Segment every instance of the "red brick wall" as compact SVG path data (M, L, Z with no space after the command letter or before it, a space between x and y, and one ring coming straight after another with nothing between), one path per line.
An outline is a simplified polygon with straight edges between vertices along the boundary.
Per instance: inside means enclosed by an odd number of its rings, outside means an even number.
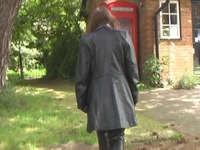
M169 63L166 67L167 71L164 72L169 74L163 74L165 79L169 76L171 78L176 78L176 79L183 75L183 74L186 70L193 71L193 54L192 35L192 31L191 8L191 2L190 0L184 1L186 0L180 0L180 11L181 31L181 39L177 40L160 40L159 50L160 58L161 61L163 56L167 56L171 59ZM151 54L153 54L155 50L155 29L154 18L153 18L156 11L159 7L159 1L157 0L143 0L141 4L141 5L138 6L139 14L138 19L139 17L139 58L140 62L139 63L140 75L142 80L145 80L146 76L143 73L145 62Z
M162 58L164 56L169 56L170 58L170 62L168 66L167 65L169 72L169 76L176 79L183 75L185 71L193 71L193 48L192 35L192 31L191 6L191 1L187 0L188 1L182 0L180 0L180 11L181 17L180 15L181 27L181 37L183 38L176 40L160 40L160 58Z
M179 77L187 70L193 70L193 54L192 35L192 31L191 8L191 0L180 0L181 28L181 32L182 38L177 40L160 40L160 59L161 61L163 56L170 56L170 63L166 66L167 71L170 76L170 77L175 78ZM156 11L159 7L159 0L129 0L129 2L133 2L134 4L138 5L138 10L139 32L139 67L141 80L145 80L146 77L143 72L146 60L147 60L150 55L154 53L155 49L155 31L154 18L153 18ZM105 2L107 0L98 0L94 1L91 1L90 10L91 13L101 2ZM169 75L166 75L165 73L165 77Z
M141 81L145 79L145 76L143 72L146 60L149 57L154 53L154 43L155 39L154 34L155 33L154 26L154 22L153 17L155 12L158 8L158 0L143 0L140 4L138 8L139 14L138 18L139 24L139 68Z

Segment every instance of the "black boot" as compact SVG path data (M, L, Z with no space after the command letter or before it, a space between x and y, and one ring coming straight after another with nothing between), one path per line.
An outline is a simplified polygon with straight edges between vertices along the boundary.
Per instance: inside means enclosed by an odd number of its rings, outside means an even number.
M109 146L109 150L124 150L124 129L115 129L117 130L112 130L108 131Z
M99 146L99 150L109 150L109 144L107 136L107 131L97 131L98 142Z

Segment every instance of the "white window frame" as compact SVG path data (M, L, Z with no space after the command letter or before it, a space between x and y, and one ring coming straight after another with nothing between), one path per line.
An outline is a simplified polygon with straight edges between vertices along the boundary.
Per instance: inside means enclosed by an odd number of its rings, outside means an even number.
M167 6L169 11L167 13L162 11L160 13L160 35L161 39L179 39L181 38L180 31L180 15L179 4L179 0L171 0L168 5L169 6ZM170 11L170 4L175 4L177 8L177 11L175 13L171 12ZM177 16L177 21L176 19L177 23L175 24L171 24L171 18L172 14L173 16ZM164 14L166 16L168 16L168 19L169 23L168 24L164 24L163 21L164 19L163 18ZM159 3L160 7L167 1L165 0L159 0ZM164 28L168 29L166 33L167 33L165 36L164 32L165 29Z

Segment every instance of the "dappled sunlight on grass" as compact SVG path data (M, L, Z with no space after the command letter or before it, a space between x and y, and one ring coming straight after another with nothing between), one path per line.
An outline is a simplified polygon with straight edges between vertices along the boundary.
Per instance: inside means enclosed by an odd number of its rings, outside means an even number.
M170 126L163 125L156 121L145 117L140 114L138 114L138 119L139 125L135 127L127 129L125 132L126 132L126 141L128 142L139 141L143 141L157 139L170 139L176 132L170 128Z
M35 132L38 131L38 128L34 128L28 127L30 128L25 128L24 130L26 134L29 133Z
M126 130L126 140L129 141L140 140L144 140L155 139L156 137L152 135L153 132L157 132L158 133L158 138L159 138L168 139L175 133L172 129L168 128L164 128L163 125L157 122L150 119L144 117L140 115L138 115L139 121L139 126L132 128ZM76 108L75 94L73 90L59 91L54 88L54 91L53 89L41 88L36 88L37 90L41 92L41 91L56 99L58 99L63 100L63 104L66 104L66 108L69 110L76 110L76 112L79 112ZM71 123L75 129L72 134L77 136L77 129L79 129L82 125L86 123L86 115L85 117L83 113L79 113L84 117L84 120L81 122L83 123L73 124L73 120L75 118L71 118L72 120L70 120ZM154 108L156 106L149 106L150 108ZM70 89L74 89L73 85ZM69 128L70 126L71 125L66 126Z
M11 122L8 124L12 124L16 122L19 118L19 116L15 116L17 117L9 118L9 122Z
M21 85L16 86L17 92L16 98L17 100L17 107L15 107L4 109L0 109L0 149L4 150L17 149L26 149L37 150L42 147L49 148L53 145L58 144L75 143L82 142L90 144L97 144L96 131L90 134L86 132L86 122L87 116L79 110L77 108L76 101L73 84L59 84L57 90L57 84L48 84L34 83L34 86L32 87L26 83L26 86ZM133 128L127 129L125 138L127 143L131 143L135 141L143 141L155 139L166 139L171 137L175 133L167 124L167 126L153 120L145 117L139 112L137 114L139 125ZM157 133L157 135L152 135L152 133Z
M0 145L0 149L2 149L3 150L5 146L4 142L1 142Z
M8 110L0 109L0 140L1 150L18 149L29 149L36 150L42 147L48 147L57 143L68 143L69 141L80 142L86 142L92 144L96 143L96 138L94 134L90 134L86 133L86 123L85 125L86 116L78 111L69 111L68 109L73 106L76 106L74 93L69 91L68 98L61 100L54 98L55 94L53 90L48 91L40 90L26 86L26 87L17 86L17 90L16 101L17 107L9 108L8 106ZM71 101L69 106L67 100ZM63 92L56 92L60 95ZM52 95L47 94L49 91ZM24 136L18 136L22 134Z

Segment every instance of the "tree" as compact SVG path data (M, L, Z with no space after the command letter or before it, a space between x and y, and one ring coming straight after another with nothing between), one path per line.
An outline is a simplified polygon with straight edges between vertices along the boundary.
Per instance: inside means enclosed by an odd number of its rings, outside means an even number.
M2 87L5 87L6 76L6 72L8 67L8 62L9 56L10 46L12 35L12 27L15 19L18 13L19 9L21 5L22 0L0 0L0 90L4 88Z
M20 8L19 14L15 22L13 30L12 47L9 64L9 69L14 70L22 68L26 71L33 69L46 69L46 78L50 79L63 78L73 78L75 71L76 52L77 52L79 40L85 29L85 24L84 19L80 15L80 0L55 0L51 1L47 0L23 0L22 6ZM21 53L23 65L20 65L20 59L19 54L21 50ZM25 75L26 78L26 72Z

